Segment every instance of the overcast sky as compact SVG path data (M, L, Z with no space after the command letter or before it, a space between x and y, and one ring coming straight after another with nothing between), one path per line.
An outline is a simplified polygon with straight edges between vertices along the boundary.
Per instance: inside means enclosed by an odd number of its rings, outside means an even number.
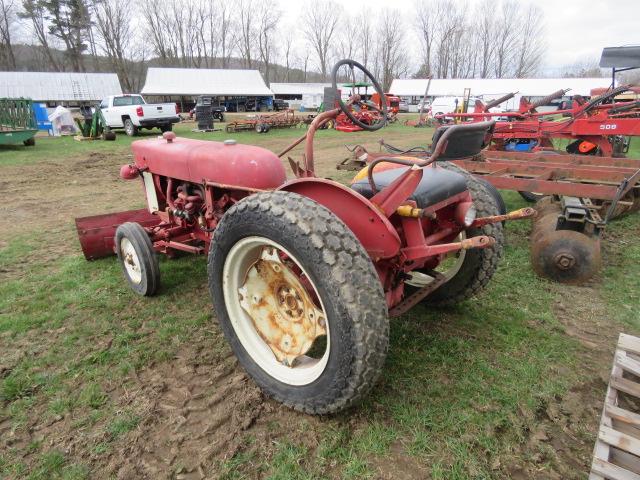
M607 46L618 46L632 44L640 44L640 0L533 0L529 2L522 0L524 4L531 3L540 7L544 13L546 29L546 40L548 47L542 73L548 75L554 75L560 67L591 59L599 60L603 48ZM413 0L336 0L348 13L375 16L381 8L388 7L399 9L405 16L408 26L412 20ZM281 26L299 24L301 11L307 0L279 0L282 6L283 16ZM351 24L347 28L357 28L357 24ZM469 4L474 4L476 0L469 0Z

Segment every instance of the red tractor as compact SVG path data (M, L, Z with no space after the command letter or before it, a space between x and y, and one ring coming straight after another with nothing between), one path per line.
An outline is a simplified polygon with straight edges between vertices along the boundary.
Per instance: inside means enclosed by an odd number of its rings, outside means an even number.
M441 130L431 156L424 160L391 155L374 161L352 188L314 175L313 137L318 127L342 113L351 117L352 107L361 101L357 95L339 107L316 116L305 136L286 149L281 156L306 139L304 164L289 160L297 177L288 181L280 158L268 150L254 146L180 138L168 131L162 138L136 141L132 145L134 161L120 169L122 178L140 181L148 209L76 219L82 248L88 260L116 253L127 281L136 294L149 295L157 294L160 284L158 253L173 255L181 251L207 255L208 284L218 323L242 366L267 394L295 409L315 414L334 412L353 404L371 388L382 369L388 346L390 316L399 315L418 303L433 305L452 304L474 296L489 282L502 255L504 219L532 215L532 209L508 215L499 215L495 199L485 185L444 160L479 151L490 137L493 122L451 126ZM384 94L379 84L363 66L351 60L341 60L333 69L334 88L340 67L360 68L371 80L381 98ZM384 118L378 123L361 127L366 130L376 130L384 125ZM382 161L398 168L375 171Z
M371 125L380 123L382 118L386 118L386 123L392 123L396 121L399 110L400 98L386 94L380 95L377 91L370 95L368 93L368 88L372 87L372 84L367 82L358 82L356 83L344 84L341 86L351 88L353 95L358 95L361 101L351 105L350 111L353 116L348 116L344 113L339 114L336 118L335 123L335 129L339 131L348 132L353 132L365 130L360 124ZM356 118L359 122L357 123L353 122L352 118Z

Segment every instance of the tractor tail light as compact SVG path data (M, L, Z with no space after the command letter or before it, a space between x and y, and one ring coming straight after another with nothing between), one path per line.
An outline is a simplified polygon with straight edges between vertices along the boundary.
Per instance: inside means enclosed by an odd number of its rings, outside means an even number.
M143 108L144 107L140 106L136 108L136 113L138 117L142 117L144 115Z

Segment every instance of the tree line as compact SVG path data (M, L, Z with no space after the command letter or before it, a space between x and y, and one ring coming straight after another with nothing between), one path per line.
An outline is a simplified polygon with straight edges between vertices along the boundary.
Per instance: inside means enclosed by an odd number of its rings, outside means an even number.
M276 0L90 0L0 0L0 70L76 71L105 71L116 72L125 91L136 91L141 87L147 66L202 68L255 68L260 70L266 82L327 81L334 60L345 57L357 59L373 72L388 90L393 78L411 77L458 78L527 77L535 75L541 66L544 47L544 19L542 11L536 6L513 0L484 0L473 4L452 0L416 0L409 12L387 7L352 16L333 0L305 0L297 26L282 24L283 10Z

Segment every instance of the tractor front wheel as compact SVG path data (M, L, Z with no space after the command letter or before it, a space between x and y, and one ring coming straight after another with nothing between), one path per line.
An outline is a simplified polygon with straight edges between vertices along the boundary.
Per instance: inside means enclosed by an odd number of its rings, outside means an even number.
M376 382L386 357L389 329L386 304L381 285L371 260L352 232L329 210L308 198L289 192L258 193L239 202L226 213L216 229L208 257L209 286L217 318L224 334L241 365L266 394L294 409L313 414L326 414L345 409L366 394Z
M121 264L124 275L131 288L140 295L151 296L155 294L160 284L160 276L158 259L148 234L140 224L133 222L128 222L119 226L116 231L115 242L117 257Z

